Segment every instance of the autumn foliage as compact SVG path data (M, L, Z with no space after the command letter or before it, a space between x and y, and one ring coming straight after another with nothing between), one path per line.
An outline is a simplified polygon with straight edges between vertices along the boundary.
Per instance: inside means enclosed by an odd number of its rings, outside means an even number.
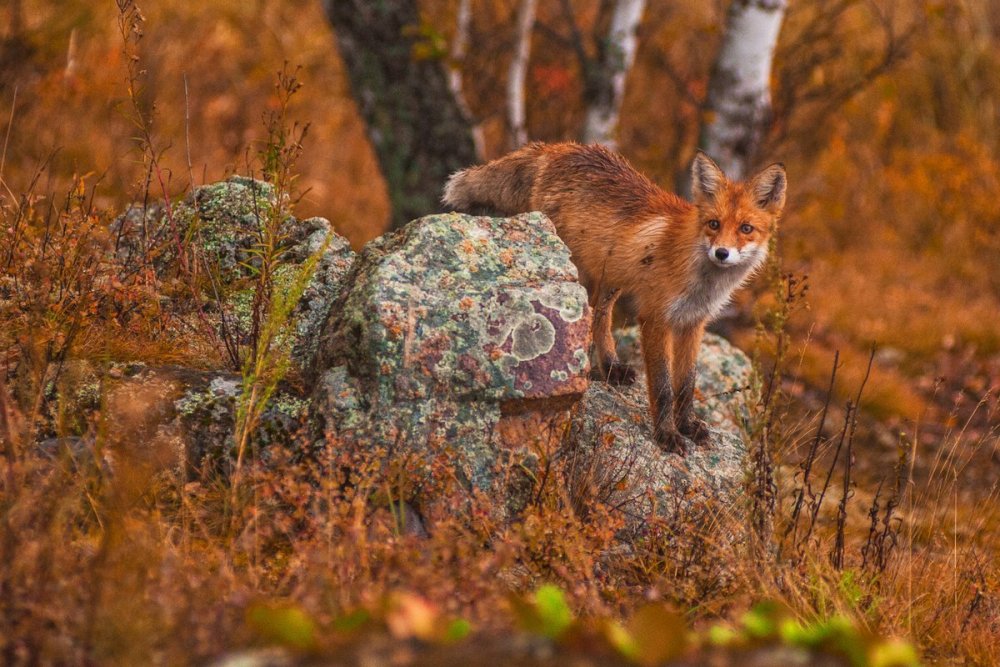
M615 543L615 523L595 493L572 499L552 480L518 523L494 526L473 506L426 539L407 533L368 461L301 462L288 450L282 476L249 460L238 491L225 480L187 481L160 474L147 461L119 459L113 483L105 460L68 454L57 442L69 430L121 445L132 426L69 413L49 399L71 359L212 365L226 356L192 306L201 277L182 263L167 281L150 269L157 253L177 242L168 231L139 258L119 254L113 219L131 203L165 205L199 185L236 173L263 175L270 114L279 109L310 126L295 168L295 215L327 217L357 248L384 231L389 215L386 191L319 1L149 1L127 22L112 2L21 0L7 4L0 56L0 662L84 664L198 663L236 647L276 644L326 655L388 637L447 647L473 630L488 638L523 631L576 651L641 662L648 648L639 612L652 601L657 624L685 623L704 645L779 640L784 622L798 641L849 642L867 660L878 651L907 651L880 638L903 637L932 662L995 663L1000 631L997 390L1000 386L1000 229L997 200L1000 189L1000 3L905 0L792 2L776 55L773 120L758 162L784 161L791 185L778 248L782 259L741 301L726 333L756 354L765 400L752 438L762 449L749 499L775 511L773 522L747 528L721 513L705 526L652 525L648 538L623 547ZM701 106L723 22L720 2L649 2L619 128L621 152L668 190L685 178L705 114ZM583 119L581 66L563 2L540 2L528 80L528 132L533 140L574 140ZM492 159L504 151L503 91L517 3L476 0L464 71L465 93ZM457 2L424 2L417 58L447 58ZM584 48L593 50L601 2L571 3ZM276 74L292 70L305 86L289 101L275 85ZM56 443L43 453L32 446L38 439Z

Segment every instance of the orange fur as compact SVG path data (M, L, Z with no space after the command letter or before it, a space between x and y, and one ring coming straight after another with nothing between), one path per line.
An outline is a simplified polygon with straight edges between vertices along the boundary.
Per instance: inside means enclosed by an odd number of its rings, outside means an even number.
M654 429L657 441L669 451L684 451L685 436L701 439L708 431L691 413L695 362L705 324L723 308L731 295L762 263L766 255L769 238L785 203L786 175L782 165L771 165L746 182L730 181L706 155L699 153L692 168L694 204L659 188L618 154L596 145L534 143L489 163L454 173L445 188L444 202L461 211L486 207L507 215L538 209L550 218L570 251L595 308L594 339L601 370L612 379L631 381L631 373L618 361L611 332L611 311L619 295L630 296L638 313Z

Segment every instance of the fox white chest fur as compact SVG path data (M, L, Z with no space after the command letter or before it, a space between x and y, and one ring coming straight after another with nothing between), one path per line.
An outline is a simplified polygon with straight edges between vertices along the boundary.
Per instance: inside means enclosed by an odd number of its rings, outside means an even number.
M753 276L763 263L767 256L766 246L756 250L754 256L741 265L729 267L721 267L702 257L695 261L690 270L692 274L685 289L680 296L672 300L666 307L666 319L672 326L680 328L690 327L706 321L710 321L718 317L729 302L734 292Z

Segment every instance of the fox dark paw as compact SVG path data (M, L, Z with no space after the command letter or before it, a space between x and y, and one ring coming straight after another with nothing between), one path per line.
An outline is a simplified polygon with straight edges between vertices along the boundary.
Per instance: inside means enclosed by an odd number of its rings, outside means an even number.
M679 430L682 435L686 436L698 444L704 444L710 437L711 433L706 423L702 420L692 416L680 425Z
M685 456L688 452L692 442L679 431L675 429L668 430L660 428L656 430L655 435L656 442L660 449L666 453L671 453Z
M636 379L636 373L635 369L628 365L620 362L615 362L604 366L601 370L601 379L610 384L617 385L630 385L634 383Z

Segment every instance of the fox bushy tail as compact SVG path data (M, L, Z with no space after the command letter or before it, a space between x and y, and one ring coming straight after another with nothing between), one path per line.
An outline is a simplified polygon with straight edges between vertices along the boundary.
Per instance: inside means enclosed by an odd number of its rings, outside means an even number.
M459 211L473 211L479 209L490 209L505 215L511 215L531 210L531 194L538 171L542 151L540 144L531 144L484 165L471 167L454 173L447 182L442 199L443 203Z

